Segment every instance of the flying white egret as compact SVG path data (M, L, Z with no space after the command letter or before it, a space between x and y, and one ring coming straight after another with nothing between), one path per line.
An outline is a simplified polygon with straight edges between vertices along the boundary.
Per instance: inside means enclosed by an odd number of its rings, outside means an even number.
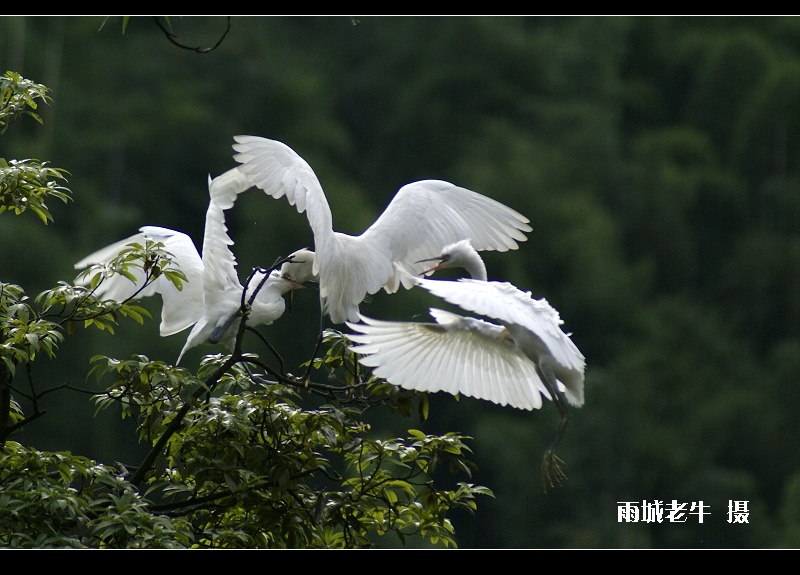
M285 143L256 136L235 136L234 158L256 186L276 200L284 196L301 213L305 212L313 233L322 310L336 324L359 320L359 303L382 288L391 293L398 290L401 284L407 288L414 284L406 279L424 271L418 260L439 253L444 246L462 239L471 238L474 249L505 251L518 248L517 242L526 240L524 233L532 231L527 218L500 202L448 182L437 180L417 181L401 187L380 217L362 234L355 236L333 231L331 210L318 178L307 162Z
M190 237L182 232L155 226L142 226L139 233L94 252L74 265L77 270L96 264L106 264L127 245L134 242L144 245L147 240L164 243L164 247L173 257L173 264L186 275L188 281L179 290L163 274L136 294L145 282L145 272L140 268L130 270L136 277L135 283L121 275L113 275L106 278L97 286L96 296L122 301L134 295L137 299L158 294L162 297L160 335L166 337L193 326L175 364L179 364L186 351L202 343L221 343L231 351L235 343L244 287L237 276L235 255L229 249L233 242L228 234L224 212L232 207L238 195L252 187L252 183L237 167L209 180L210 200L206 215L204 237L201 257ZM249 309L247 320L248 326L271 324L285 312L284 293L299 287L307 278L305 268L299 266L292 268L300 282L284 277L279 270L254 272L249 282L245 304L263 280L262 285ZM78 277L79 282L86 284L89 280L85 272Z
M554 449L566 427L570 417L561 395L571 406L581 407L584 402L584 381L585 359L569 335L561 329L562 321L557 311L544 299L536 299L507 282L488 281L482 259L466 240L445 248L438 258L439 264L428 271L451 267L464 267L472 277L452 281L417 278L417 284L431 293L463 309L497 320L497 324L432 308L430 312L437 323L384 321L361 316L362 323L348 322L348 326L358 333L347 336L355 343L349 348L359 355L360 364L373 368L374 374L404 388L429 392L444 391L455 395L460 394L528 410L541 408L543 397L555 403L561 415L559 427L545 454L542 471L545 484L553 485L553 477L560 481L564 476Z

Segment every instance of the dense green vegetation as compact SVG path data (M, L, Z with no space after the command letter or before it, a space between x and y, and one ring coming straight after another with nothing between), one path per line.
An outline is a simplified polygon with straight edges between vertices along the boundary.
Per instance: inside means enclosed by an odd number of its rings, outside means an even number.
M476 513L455 516L455 539L460 547L514 548L633 547L796 547L800 542L800 453L794 423L800 397L800 141L800 18L538 17L235 17L220 47L204 53L178 48L150 18L130 18L123 34L120 17L1 17L0 65L51 88L54 101L37 109L44 123L17 120L2 137L4 159L39 158L66 169L73 202L48 204L54 220L44 227L38 217L2 216L0 280L24 286L29 295L74 278L73 261L150 223L185 230L200 244L207 197L206 179L233 166L232 136L247 133L283 140L309 161L327 191L338 230L358 232L371 222L403 183L424 178L441 178L496 198L529 216L534 231L517 252L486 255L490 278L507 280L552 302L587 359L586 406L575 411L558 452L567 463L567 482L543 494L537 467L558 415L550 404L531 414L465 398L430 397L430 419L389 415L370 422L384 438L415 428L429 434L457 432L469 437L475 480L496 496L479 498ZM141 459L147 446L131 443L132 425L110 409L97 414L89 395L48 394L45 413L12 439L27 448L77 453L110 464ZM158 322L121 320L114 332L80 330L62 342L57 359L40 359L34 368L38 386L99 385L86 377L95 354L128 359L135 354L172 363L185 337L158 338ZM227 219L242 274L312 243L307 220L288 205L253 190L241 197ZM319 322L315 293L295 293L292 312L262 331L295 373L310 356ZM708 504L711 515L679 522L619 522L619 502L673 501ZM424 315L432 302L421 293L378 294L364 307L373 318ZM170 18L173 33L185 46L212 46L226 30L226 18ZM749 524L728 523L729 501L748 501ZM196 370L209 347L187 353L186 363ZM143 303L156 314L159 302Z

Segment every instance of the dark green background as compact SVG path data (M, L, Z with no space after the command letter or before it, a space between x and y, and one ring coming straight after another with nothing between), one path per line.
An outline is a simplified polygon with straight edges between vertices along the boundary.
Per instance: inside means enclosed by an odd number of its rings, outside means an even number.
M0 17L0 66L53 89L54 102L39 109L45 123L18 121L0 140L0 155L9 158L38 158L69 170L74 204L49 203L55 222L44 228L33 214L2 217L0 278L22 285L30 295L74 277L72 261L149 223L184 230L201 244L209 174L216 175L233 166L233 135L258 134L288 143L312 165L327 193L338 230L357 234L374 220L401 185L417 179L442 178L500 200L530 217L533 232L517 252L485 255L491 279L508 280L555 305L587 359L586 405L576 410L559 449L570 479L561 487L542 494L538 462L558 419L552 404L532 414L467 398L435 397L427 424L413 418L373 423L377 433L398 434L409 428L467 433L479 471L473 480L494 490L497 499L480 498L477 515L455 517L456 537L463 548L735 548L796 547L800 542L800 449L796 424L800 395L800 19L792 17L234 17L222 45L207 54L178 49L148 17L132 17L123 35L120 17ZM95 417L90 397L56 392L47 400L49 412L14 439L43 450L67 450L107 462L137 458L131 424L108 412ZM156 318L142 327L125 319L115 337L83 330L63 343L57 359L34 364L39 386L70 383L98 391L102 385L86 377L94 353L126 358L135 353L174 362L186 335L160 339ZM253 189L226 215L242 275L313 242L307 220L290 206ZM293 367L310 355L319 319L315 291L295 293L293 311L263 330ZM709 504L706 520L619 523L619 501ZM362 309L374 317L427 318L427 306L440 303L422 293L377 294ZM226 17L171 17L172 31L185 46L211 47L226 29ZM728 524L728 501L748 501L749 524ZM186 355L187 367L214 348L203 346Z

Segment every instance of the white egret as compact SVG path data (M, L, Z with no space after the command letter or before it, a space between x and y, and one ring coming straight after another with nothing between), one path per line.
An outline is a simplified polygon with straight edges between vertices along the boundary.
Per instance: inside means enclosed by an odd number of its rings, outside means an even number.
M186 351L202 343L221 343L232 351L235 341L244 288L236 272L236 258L229 248L233 243L228 234L224 212L232 207L238 195L252 187L252 182L236 167L213 179L209 176L209 204L206 215L202 258L189 236L181 232L157 226L142 226L139 233L94 252L74 265L77 270L96 264L105 264L113 258L127 245L134 242L144 245L146 240L163 243L165 250L172 254L174 266L185 274L188 280L179 291L163 274L137 294L145 280L145 272L140 268L131 270L138 280L134 283L121 275L113 275L102 280L95 293L100 297L122 301L134 295L137 299L158 294L162 297L160 336L169 336L193 326L175 364L180 362ZM248 326L271 324L285 312L285 302L282 295L302 285L285 277L277 269L268 273L257 269L250 278L245 303L263 281L262 285L249 309L247 320ZM303 281L304 267L293 268L299 279ZM82 283L89 283L85 273L77 279Z
M276 200L284 196L301 213L305 212L313 233L322 310L336 324L359 320L359 303L382 288L389 293L414 284L406 279L424 271L418 261L439 253L444 246L462 239L471 238L474 249L505 251L518 248L517 242L527 240L523 232L530 232L529 220L514 210L495 200L445 181L435 180L418 181L402 186L380 217L360 235L354 236L334 231L330 206L318 178L307 162L288 146L281 142L261 137L244 135L235 137L234 158L256 186Z
M567 425L569 414L562 397L572 406L579 407L584 404L584 381L585 359L569 335L561 329L562 321L557 311L544 299L536 299L507 282L487 281L485 266L479 255L466 240L445 248L432 271L449 267L464 267L472 277L453 281L416 278L417 285L448 302L468 311L499 321L499 324L431 308L430 312L437 323L386 321L360 316L363 323L347 322L348 327L359 333L347 336L355 343L349 348L359 355L360 364L373 368L374 374L404 388L429 392L441 391L469 396L526 410L541 408L543 397L555 403L561 415L559 427L545 454L542 471L545 486L565 477L554 449Z

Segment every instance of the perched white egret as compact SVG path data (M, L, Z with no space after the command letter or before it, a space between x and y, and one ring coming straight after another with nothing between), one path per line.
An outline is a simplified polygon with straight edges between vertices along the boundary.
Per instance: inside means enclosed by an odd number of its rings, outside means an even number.
M584 381L585 359L569 335L562 330L560 314L544 299L536 299L507 282L488 281L483 261L467 240L446 247L438 258L439 264L428 271L451 267L464 267L472 277L453 281L416 278L417 285L448 302L468 311L499 321L497 324L432 308L430 312L437 323L386 321L360 316L363 323L347 322L348 326L358 333L347 336L355 343L349 348L359 355L360 364L373 368L374 374L404 388L429 392L444 391L455 395L460 394L528 410L541 408L543 397L554 401L561 414L560 425L545 454L543 465L543 480L553 486L553 477L560 481L564 476L554 450L570 419L562 395L571 406L581 407L584 402Z
M331 210L318 178L307 162L288 146L281 142L261 137L244 135L235 137L234 158L254 184L273 198L285 197L301 213L305 212L313 233L322 310L336 324L358 320L360 303L368 296L384 289L391 294L402 286L411 287L407 279L424 271L418 261L439 253L444 246L462 239L471 238L474 249L505 251L518 248L517 242L526 240L524 233L532 230L528 219L500 202L448 182L437 180L418 181L402 186L380 217L359 236L333 231Z
M224 212L232 207L238 195L252 187L252 183L237 167L209 180L210 200L206 215L202 258L189 236L181 232L157 226L142 226L137 234L96 251L75 264L75 269L83 269L94 264L105 264L113 258L127 245L134 242L144 245L146 240L164 243L164 249L172 255L174 266L185 274L188 280L179 291L163 274L136 294L145 282L145 272L140 268L131 270L137 278L135 283L121 275L113 275L106 278L98 285L96 296L122 301L134 295L137 299L158 294L162 297L160 335L167 337L193 326L176 362L180 362L186 351L202 343L221 343L229 349L233 349L240 317L243 287L237 274L235 257L229 248L233 243L228 234ZM302 286L275 269L269 273L259 270L254 272L249 283L245 303L263 281L262 285L249 309L247 320L249 326L271 324L285 312L285 302L282 296L289 291ZM305 267L293 268L300 281L304 281ZM80 274L77 281L86 284L90 280L85 274Z

